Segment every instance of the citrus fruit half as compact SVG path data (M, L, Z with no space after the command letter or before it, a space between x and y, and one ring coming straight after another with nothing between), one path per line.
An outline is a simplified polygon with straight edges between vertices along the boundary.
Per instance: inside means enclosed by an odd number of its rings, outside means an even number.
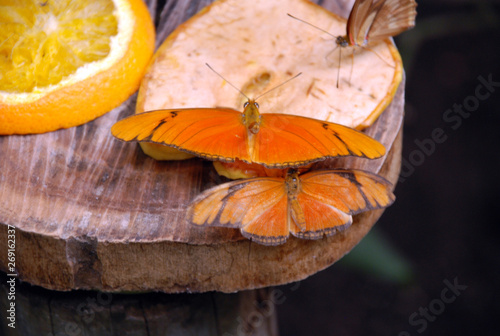
M154 27L147 8L141 0L53 1L49 0L13 1L1 0L0 5L0 19L2 26L0 33L0 134L16 134L41 133L82 124L98 117L119 105L137 89L154 49Z

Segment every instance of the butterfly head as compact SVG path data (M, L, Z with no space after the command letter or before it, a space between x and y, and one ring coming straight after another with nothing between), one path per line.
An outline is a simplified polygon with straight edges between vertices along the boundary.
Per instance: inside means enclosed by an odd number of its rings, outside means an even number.
M289 196L294 197L300 190L300 180L298 174L298 170L296 169L289 169L287 172L285 179L286 188L288 195Z
M348 47L350 44L348 39L347 36L337 36L335 42L336 40L336 44L341 47Z
M248 130L253 134L259 133L260 128L261 118L259 110L259 104L254 100L249 100L244 104L243 121Z

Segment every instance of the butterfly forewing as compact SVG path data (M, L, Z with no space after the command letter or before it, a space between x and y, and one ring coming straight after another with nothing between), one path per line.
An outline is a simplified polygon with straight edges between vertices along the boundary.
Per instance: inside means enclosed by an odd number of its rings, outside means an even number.
M114 124L111 131L114 136L125 141L151 142L169 146L212 160L233 161L236 157L247 162L251 161L249 155L246 129L241 120L241 113L235 110L222 108L214 109L197 108L197 109L162 110L147 112L131 116Z
M390 205L394 202L395 196L390 192L390 182L378 176L373 176L365 174L359 173L361 174L355 174L356 179L359 184L359 189L363 194L366 200L368 205L366 208L355 211L358 212L368 209L373 209L385 207Z
M366 37L371 26L375 18L376 14L373 7L372 0L357 0L354 4L348 19L347 26L347 35L349 39L349 45L364 45Z
M282 242L288 235L286 212L286 194L283 179L277 178L255 178L251 179L231 182L214 187L202 193L195 198L188 209L187 219L190 223L198 225L209 225L227 227L240 228L244 236L266 245L274 245Z
M257 136L256 146L253 161L269 167L295 167L327 158L353 155L373 159L385 155L385 149L383 145L363 133L341 125L298 116L278 114L263 114L261 128Z
M157 111L153 111L139 114L120 120L112 126L111 131L114 136L124 141L144 141L144 139L148 139L154 134L156 129L164 123L171 121L173 116L177 113L176 110L161 110Z
M324 203L332 206L348 214L355 214L363 211L386 207L392 204L395 198L391 190L392 184L380 176L367 172L359 170L349 170L335 169L337 170L315 171L302 175L302 192Z

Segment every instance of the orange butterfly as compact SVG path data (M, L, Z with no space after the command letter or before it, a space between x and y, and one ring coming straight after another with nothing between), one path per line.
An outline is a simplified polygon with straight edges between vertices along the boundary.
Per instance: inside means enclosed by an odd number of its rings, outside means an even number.
M325 236L330 236L349 227L352 222L352 215L363 211L387 207L393 203L395 197L391 191L391 184L383 178L371 173L359 170L346 170L342 169L313 171L299 176L296 169L289 169L285 178L261 177L234 181L216 186L201 193L191 203L187 212L187 221L195 225L216 226L234 228L240 228L243 236L263 245L277 245L285 242L291 232L296 237L307 239L319 239Z
M202 108L157 110L134 115L117 122L112 126L111 131L114 136L125 141L150 142L170 146L206 159L233 162L236 158L248 163L258 163L270 168L296 167L331 157L356 156L374 159L385 155L385 149L383 145L363 133L342 125L299 116L280 114L260 114L258 105L253 99L244 104L244 113L228 108Z

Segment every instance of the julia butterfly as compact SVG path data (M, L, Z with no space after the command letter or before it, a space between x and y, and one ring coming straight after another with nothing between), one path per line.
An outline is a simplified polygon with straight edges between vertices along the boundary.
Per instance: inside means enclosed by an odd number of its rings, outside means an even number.
M112 134L119 139L126 141L150 142L170 146L206 159L233 162L236 158L248 163L258 163L270 168L296 167L331 157L355 156L373 159L381 157L385 154L384 146L364 133L342 125L300 116L281 114L260 114L258 104L251 99L245 105L243 113L229 108L202 108L157 110L133 115L114 124L111 129Z
M325 236L330 236L349 227L352 222L352 215L369 210L383 208L392 204L395 198L391 190L392 184L380 176L365 171L340 169L328 170L319 170L299 175L296 169L289 169L285 178L273 177L260 177L234 181L219 185L207 190L196 196L188 208L186 218L188 223L200 226L210 226L234 228L240 229L243 236L260 244L269 245L277 245L285 242L291 234L302 239L319 239Z

